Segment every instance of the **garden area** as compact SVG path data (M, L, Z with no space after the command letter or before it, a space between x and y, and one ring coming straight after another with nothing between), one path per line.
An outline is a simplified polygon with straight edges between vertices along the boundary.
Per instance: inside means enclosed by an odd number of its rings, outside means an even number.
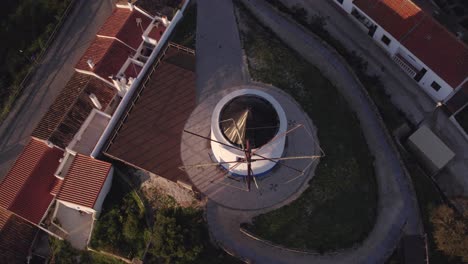
M0 66L0 123L4 120L21 91L21 83L27 74L31 67L38 63L38 57L45 48L48 40L64 12L72 0L67 0L63 1L59 0L6 0L2 2L2 8L0 12L0 39L5 40L0 43L0 59L3 63Z
M253 80L272 84L288 93L298 101L317 127L320 144L326 154L320 161L308 188L297 200L286 206L254 218L252 224L246 227L249 231L274 243L293 248L326 252L353 246L364 240L372 229L376 218L378 201L377 185L374 173L373 160L366 143L357 118L337 89L327 80L315 66L308 63L278 39L272 32L260 25L246 9L237 2L237 17L244 49L248 58L249 71Z
M145 206L136 192L123 180L116 174L114 177L112 186L104 202L101 214L95 224L90 245L92 249L100 250L121 256L130 259L143 257L147 244L149 241L151 232L146 221Z
M93 250L114 254L127 259L140 259L148 263L218 263L223 264L240 263L238 260L211 244L206 223L203 217L203 212L201 208L192 206L182 207L171 197L159 192L151 195L156 196L150 200L138 190L139 184L133 169L121 164L115 164L116 168L112 186L105 200L101 214L95 224L90 245Z

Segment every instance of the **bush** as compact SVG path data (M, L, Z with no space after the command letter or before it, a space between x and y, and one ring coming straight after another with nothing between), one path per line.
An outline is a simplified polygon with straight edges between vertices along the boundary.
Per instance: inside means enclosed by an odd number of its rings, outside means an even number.
M431 221L434 226L434 238L438 249L450 256L455 257L461 257L464 262L468 262L468 211L463 215L457 215L453 209L445 205L441 205L433 209L431 216Z
M151 253L159 258L166 263L193 263L199 256L203 249L204 241L202 240L203 230L201 212L192 208L169 208L158 211L155 217L155 223L153 228Z
M120 182L118 181L113 184L110 192L105 201L103 210L100 217L96 223L91 242L91 247L116 254L128 258L138 257L141 258L148 242L148 236L149 230L146 224L144 207L140 206L139 201L135 200L135 195L133 191L124 190Z

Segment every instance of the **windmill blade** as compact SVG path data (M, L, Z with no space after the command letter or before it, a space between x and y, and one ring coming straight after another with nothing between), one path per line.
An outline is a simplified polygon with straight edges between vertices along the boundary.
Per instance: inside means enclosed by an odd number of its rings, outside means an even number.
M220 142L216 140L214 140L210 138L197 134L184 129L183 131L187 133L204 139L220 144L225 146L231 148L241 151L245 151L243 149L226 144L222 142Z
M255 153L253 153L253 155L258 156L264 159L275 163L281 165L285 167L293 170L298 172L302 172L302 171L298 169L288 165L284 164L283 162L274 160L270 158L268 158L259 154Z
M191 168L200 168L205 167L216 166L224 164L241 163L246 161L235 161L219 162L207 163L195 164L179 166L178 168L183 171L186 171L186 169Z
M222 185L233 188L238 189L244 191L249 191L248 189L244 189L227 183L225 183L221 181L217 181L215 182L216 179L214 179L209 182L214 183ZM217 179L223 178L227 178L227 174L228 176L231 171L233 169L234 169L242 163L240 162L230 167L226 173L224 173L222 177L218 177Z
M252 152L252 154L254 154L259 151L266 146L272 143L280 138L284 137L288 134L301 127L303 127L303 125L301 124L299 124L294 127L282 133L277 135L274 137L268 142L264 145Z
M313 155L311 156L296 156L284 157L270 158L252 159L252 162L256 161L271 160L279 161L284 160L291 160L308 159L314 159L322 157L323 156Z
M256 187L260 194L261 196L262 194L262 193L257 181L254 174L252 169L249 171L251 172L252 178Z
M317 159L313 159L313 161L312 159L310 163L309 161L309 163L304 169L301 173L292 179L289 180L283 183L283 184L287 184L299 178L305 174L305 173L311 166L315 161Z

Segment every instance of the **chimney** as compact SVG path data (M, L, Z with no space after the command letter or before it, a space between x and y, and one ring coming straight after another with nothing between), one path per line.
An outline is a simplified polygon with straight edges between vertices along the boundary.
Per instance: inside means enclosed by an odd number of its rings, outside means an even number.
M89 96L90 99L96 108L100 110L102 109L102 105L100 104L99 100L94 93L90 93Z
M167 16L163 15L161 20L164 26L167 27L169 24L169 19L168 21Z
M95 65L92 59L88 59L87 62L87 63L91 70L92 69L93 69Z

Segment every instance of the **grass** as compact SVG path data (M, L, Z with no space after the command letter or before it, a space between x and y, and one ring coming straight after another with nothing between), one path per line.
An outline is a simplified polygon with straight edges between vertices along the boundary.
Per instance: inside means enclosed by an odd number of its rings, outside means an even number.
M461 111L459 112L455 115L455 118L462 128L464 129L465 133L467 133L468 135L468 106Z
M193 49L195 49L196 45L196 35L197 7L196 3L189 5L182 19L179 23L172 38L172 41L183 46Z
M250 74L254 80L269 83L287 92L298 101L317 127L320 144L327 156L321 159L309 187L297 200L286 206L253 219L253 224L247 227L252 232L275 243L295 248L316 250L320 252L330 251L350 247L362 241L372 229L375 221L377 209L377 187L373 165L373 158L369 152L357 118L337 89L325 78L315 66L308 63L291 50L267 29L261 26L244 7L238 5L238 20L246 26L241 26L241 36L244 48L248 58Z
M21 83L31 68L35 66L39 55L46 47L46 43L71 0L60 1L58 0L6 0L2 2L2 9L0 12L0 39L9 40L0 42L0 61L5 62L0 65L0 123L4 120L12 108L15 101L21 93Z
M147 244L150 232L145 220L145 208L138 196L127 184L120 179L118 175L114 175L113 183L110 191L105 200L101 214L95 224L90 245L93 249L109 252L127 258L131 259L135 257L142 258Z

